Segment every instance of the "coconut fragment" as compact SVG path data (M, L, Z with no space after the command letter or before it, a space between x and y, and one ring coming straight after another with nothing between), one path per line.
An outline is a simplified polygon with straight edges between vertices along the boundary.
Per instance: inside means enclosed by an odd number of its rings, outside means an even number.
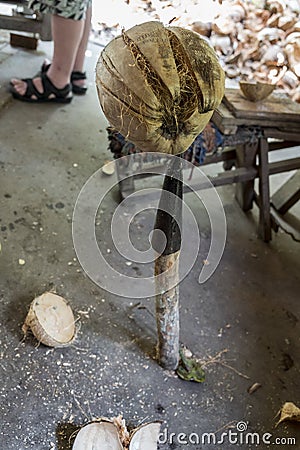
M104 173L106 175L113 175L115 171L115 161L106 161L102 168L102 173Z
M74 316L71 308L65 299L58 295L51 292L46 292L33 300L30 307L22 329L25 335L29 328L37 340L45 345L53 347L61 347L69 345L74 341L76 330Z
M286 421L291 421L300 422L300 408L296 406L293 402L286 402L278 413L277 415L281 414L280 415L279 421L276 423L275 427L277 427L281 422Z

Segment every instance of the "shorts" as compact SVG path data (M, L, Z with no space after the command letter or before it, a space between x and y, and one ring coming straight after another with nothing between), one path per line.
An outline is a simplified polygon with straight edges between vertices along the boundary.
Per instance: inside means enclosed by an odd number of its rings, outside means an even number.
M43 14L53 14L61 16L65 18L76 20L81 20L85 18L85 14L87 9L92 6L92 0L30 0L29 5L30 9Z

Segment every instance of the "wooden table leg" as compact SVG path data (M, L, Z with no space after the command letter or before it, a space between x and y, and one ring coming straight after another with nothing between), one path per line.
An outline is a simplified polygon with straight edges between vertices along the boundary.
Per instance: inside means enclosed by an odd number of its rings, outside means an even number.
M272 238L271 227L270 200L269 176L268 153L268 143L267 138L261 136L259 143L258 155L259 159L259 168L258 166L259 177L259 235L265 242L269 242Z
M255 142L236 146L236 165L238 169L240 167L251 168L255 167L256 163L256 158L258 146L258 142L256 140ZM236 190L235 195L238 202L243 211L247 211L251 210L253 206L254 194L254 179L252 180L236 184Z

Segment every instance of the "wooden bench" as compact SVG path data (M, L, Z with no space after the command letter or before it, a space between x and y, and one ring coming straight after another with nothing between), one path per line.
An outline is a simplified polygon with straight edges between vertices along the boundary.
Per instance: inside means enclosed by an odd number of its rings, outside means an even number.
M300 155L289 159L285 157L285 149L300 145L300 105L292 101L286 95L279 93L274 93L264 101L254 103L245 99L238 89L227 89L222 103L215 113L212 120L225 136L238 136L241 131L253 134L253 140L243 142L236 147L235 158L235 164L238 170L243 169L244 181L237 176L236 195L237 200L244 211L250 210L255 201L259 208L259 235L266 242L270 241L272 236L272 222L269 177L274 174L300 169ZM273 150L281 150L282 160L269 163L269 152ZM256 192L254 181L257 177L259 181L258 193ZM297 200L299 194L295 194L293 202Z
M255 202L259 209L259 220L258 231L259 235L266 243L272 239L272 227L277 230L276 221L272 220L271 200L270 196L269 177L275 174L300 169L300 155L290 159L286 158L285 149L300 145L300 105L292 101L285 95L274 93L267 99L262 102L253 103L245 99L238 89L226 89L225 95L221 104L212 117L212 122L223 135L223 142L222 149L206 156L203 165L208 165L223 162L223 171L214 176L208 176L214 187L230 184L235 184L235 196L244 212L251 210ZM133 169L122 162L116 164L121 196L125 198L135 190L134 183L135 179L149 176L146 167L144 176L141 169L136 176ZM290 208L299 198L299 191L293 194L286 194L287 190L281 189L281 208ZM282 160L274 162L269 162L269 152L281 149ZM208 186L193 184L193 190L200 190ZM184 186L184 193L190 192L191 188ZM153 165L157 164L157 157L153 156ZM255 189L255 179L258 179L258 190ZM143 165L143 156L137 161ZM119 145L131 145L125 141Z
M27 32L39 35L40 39L44 41L52 41L51 28L50 15L35 14L32 10L28 9L28 2L25 0L1 0L0 4L9 4L17 6L13 11L13 15L0 14L0 29L5 29L15 31Z

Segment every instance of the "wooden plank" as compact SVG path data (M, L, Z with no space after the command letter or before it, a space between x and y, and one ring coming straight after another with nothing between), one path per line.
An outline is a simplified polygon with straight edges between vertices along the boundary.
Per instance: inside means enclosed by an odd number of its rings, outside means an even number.
M299 220L296 227L295 225L291 219L291 217L287 217L283 218L276 210L276 209L271 206L271 213L272 219L278 229L279 227L285 232L291 236L296 242L300 242L300 233Z
M279 141L270 141L269 144L269 151L285 149L290 148L297 146L300 146L300 141L298 142L290 140L281 140ZM265 136L267 137L266 134Z
M201 167L207 165L215 163L233 160L235 160L236 156L236 150L234 149L225 149L219 154L215 154L209 155L211 154L206 155L204 162L201 165Z
M284 160L277 161L270 163L269 164L269 171L270 175L271 175L288 171L300 169L300 157L297 158L293 158Z
M282 123L286 122L287 127L290 121L291 122L300 124L300 106L298 103L294 102L287 96L280 93L274 93L262 101L256 102L252 102L244 98L240 90L238 89L226 89L224 99L223 97L223 102L232 113L236 117L240 119L254 119L257 125L259 125L261 119L267 118Z
M42 15L40 14L36 17L25 15L27 16L20 16L14 15L12 16L0 14L0 29L4 29L8 30L26 32L37 34L39 34L41 40L46 41L52 41L51 24L51 14Z
M10 45L13 47L20 47L35 50L37 49L38 41L38 39L32 36L26 36L21 34L11 33L10 34Z
M189 187L188 185L184 185L183 191L186 193L211 188L211 183L215 187L252 180L257 177L257 169L253 168L246 168L242 167L231 171L222 172L215 176L208 176L210 183L205 181L201 183L193 184Z
M214 112L212 117L211 120L224 135L233 135L237 132L238 128L238 123L236 122L236 118L231 114L223 103L221 103L218 108Z
M296 202L300 200L300 169L291 177L290 176L289 180L280 187L271 198L271 202L274 207L278 212L280 214L284 215Z
M224 135L232 135L236 133L239 127L243 126L252 127L259 126L264 129L265 135L268 137L272 137L282 139L288 139L300 142L300 130L299 123L292 123L294 122L286 123L272 120L267 117L254 118L244 118L234 117L228 110L224 104L221 104L214 113L211 120ZM276 128L273 127L276 123Z
M10 16L4 15L0 15L0 28L3 29L18 31L30 32L35 33L39 33L41 29L42 23L42 21L37 19L33 19L26 17Z
M275 128L274 127L274 122L271 127L265 127L264 129L264 133L265 137L273 138L278 139L282 139L283 141L287 141L289 140L294 142L295 144L293 145L300 145L300 127L298 124L294 130L292 122L289 126L285 128L281 126L280 125Z

